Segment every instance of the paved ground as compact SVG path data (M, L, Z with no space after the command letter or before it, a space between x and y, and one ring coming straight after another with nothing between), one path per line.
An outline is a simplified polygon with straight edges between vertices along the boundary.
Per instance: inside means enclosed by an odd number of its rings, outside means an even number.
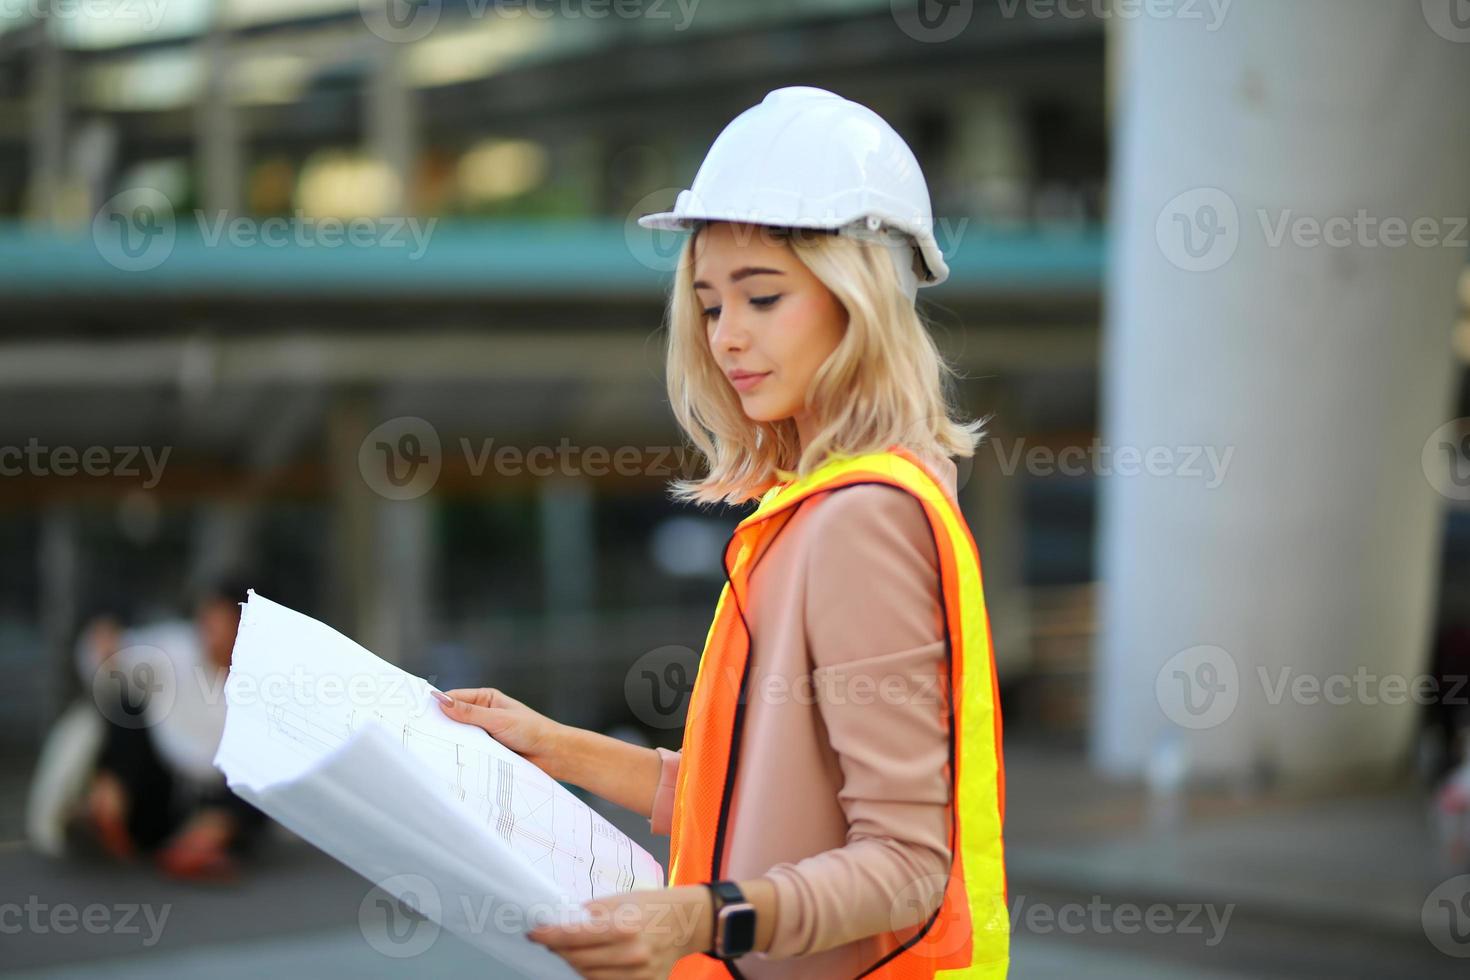
M1149 830L1145 802L1136 789L1092 778L1075 755L1009 745L1007 846L1013 926L1013 977L1165 978L1466 977L1470 962L1435 949L1419 918L1427 895L1444 877L1433 865L1422 799L1411 791L1313 799L1238 800L1201 797L1192 801L1182 830ZM311 977L337 972L365 978L487 973L484 959L446 932L409 960L386 955L399 951L358 927L358 910L378 897L364 880L301 842L276 842L238 886L186 887L162 881L143 869L104 868L47 861L14 844L0 846L0 903L49 908L69 906L115 926L108 931L11 929L16 913L0 918L0 967L19 976L54 977ZM663 861L667 840L648 837L646 821L620 810L608 814ZM149 909L154 919L138 913L123 928L123 906ZM1470 942L1449 951L1470 954Z

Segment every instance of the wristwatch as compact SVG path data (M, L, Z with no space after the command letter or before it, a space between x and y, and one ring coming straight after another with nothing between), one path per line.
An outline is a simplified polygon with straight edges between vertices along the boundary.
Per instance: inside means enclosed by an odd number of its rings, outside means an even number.
M756 930L756 911L754 906L748 902L740 889L733 881L723 880L705 883L712 895L713 905L713 944L708 954L718 959L730 960L751 952L754 947Z

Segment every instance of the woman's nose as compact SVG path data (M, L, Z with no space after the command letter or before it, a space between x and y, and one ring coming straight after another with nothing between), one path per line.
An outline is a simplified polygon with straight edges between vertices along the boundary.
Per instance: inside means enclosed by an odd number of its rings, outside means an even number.
M749 339L748 332L740 321L738 316L723 309L715 324L710 343L714 349L724 351L734 351L743 349L748 345Z

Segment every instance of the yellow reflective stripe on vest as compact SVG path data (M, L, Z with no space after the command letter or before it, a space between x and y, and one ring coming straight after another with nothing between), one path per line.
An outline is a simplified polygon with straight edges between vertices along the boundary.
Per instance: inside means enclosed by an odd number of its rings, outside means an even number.
M1009 965L1009 927L1003 853L1003 770L993 656L978 556L967 525L952 499L929 472L904 450L851 456L835 455L807 477L771 487L762 497L756 510L739 523L736 536L810 495L843 482L888 482L920 498L941 552L940 565L952 654L960 657L958 679L961 692L957 713L955 812L958 833L955 864L963 884L969 922L969 964L956 967L951 953L944 969L935 969L945 957L941 950L925 951L922 944L905 950L867 976L889 980L926 977L1004 978ZM729 639L715 634L723 622L732 630L732 586L728 581L722 590L706 645L707 653ZM685 734L698 729L697 706L708 703L715 670L697 672ZM675 977L727 975L722 966L707 957L685 957ZM731 580L742 580L757 534L740 547L732 566ZM671 866L670 883L699 879L708 871ZM684 786L688 773L681 770L676 804L685 802Z
M894 452L839 457L826 463L805 478L771 490L748 520L779 509L824 483L855 472L885 475L933 506L940 517L949 545L953 548L966 653L966 684L976 684L977 690L967 690L961 705L960 729L965 735L956 746L961 784L959 788L962 865L972 920L972 964L967 968L938 971L936 977L1005 977L1008 964L1010 921L1006 901L999 785L1002 772L998 749L992 737L998 698L994 686L992 646L980 568L972 547L972 538L952 499L926 470Z

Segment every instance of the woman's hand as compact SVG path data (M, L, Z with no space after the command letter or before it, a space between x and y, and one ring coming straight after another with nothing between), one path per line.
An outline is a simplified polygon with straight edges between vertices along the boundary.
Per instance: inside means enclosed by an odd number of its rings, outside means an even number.
M541 926L527 935L564 959L583 977L599 980L664 980L681 957L704 951L711 944L712 906L708 889L702 885L687 885L664 889L623 893L590 900L582 906L590 913L588 921L562 926Z
M432 691L445 714L452 719L479 727L505 746L530 761L554 779L574 784L618 805L649 816L659 783L662 765L657 751L591 731L559 723L533 710L496 688L454 689L445 693Z
M495 688L474 689L454 689L443 694L452 701L446 703L438 692L434 692L444 714L452 719L481 728L497 741L558 779L563 726Z

